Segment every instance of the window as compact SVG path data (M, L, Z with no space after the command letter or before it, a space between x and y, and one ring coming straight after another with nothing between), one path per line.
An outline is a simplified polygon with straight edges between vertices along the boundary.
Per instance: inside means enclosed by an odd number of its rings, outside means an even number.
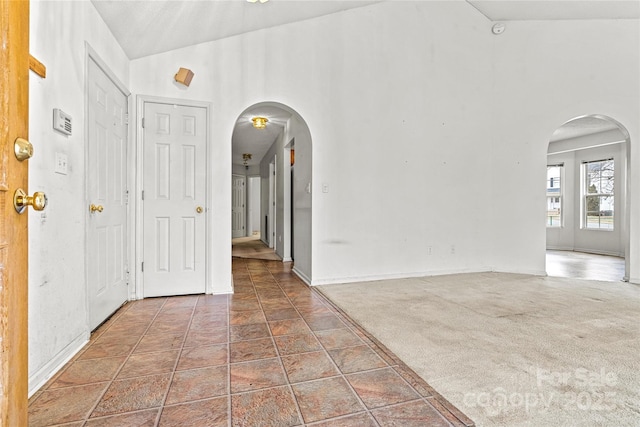
M583 163L584 191L584 198L583 202L584 214L583 219L584 228L589 229L594 229L613 230L614 224L614 160L611 159L588 162Z
M562 227L562 183L561 178L563 170L563 164L551 165L547 166L547 227Z

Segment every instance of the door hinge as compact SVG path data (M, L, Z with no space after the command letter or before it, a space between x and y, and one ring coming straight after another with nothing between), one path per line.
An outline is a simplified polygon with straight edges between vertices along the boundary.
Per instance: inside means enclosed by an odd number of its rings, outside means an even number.
M124 123L125 125L129 125L129 113L125 113L124 118Z
M141 271L144 272L144 262L142 262L141 265Z
M142 128L145 128L145 120L144 116L141 120L141 124Z
M129 190L125 190L125 204L128 205L129 203Z
M144 190L142 190L141 195L141 199L144 200Z

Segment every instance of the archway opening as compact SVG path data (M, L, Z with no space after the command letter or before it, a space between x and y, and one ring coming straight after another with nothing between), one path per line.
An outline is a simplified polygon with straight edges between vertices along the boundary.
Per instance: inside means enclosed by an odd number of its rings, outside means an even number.
M261 251L260 257L264 259L279 259L285 262L294 262L293 271L307 283L311 283L312 198L311 193L312 171L312 144L310 131L302 116L289 106L275 102L263 102L249 106L237 117L232 136L232 163L233 183L237 180L254 183L253 199L250 190L244 194L235 187L232 193L233 243L232 255L238 254L238 239L250 240L255 245L272 250ZM256 126L257 118L264 118L265 127ZM242 257L251 257L250 252ZM254 197L257 190L260 197Z
M628 280L629 232L628 186L629 172L629 133L621 124L609 117L601 115L585 115L567 121L552 134L547 151L546 224L546 265L547 275L554 276L610 281Z

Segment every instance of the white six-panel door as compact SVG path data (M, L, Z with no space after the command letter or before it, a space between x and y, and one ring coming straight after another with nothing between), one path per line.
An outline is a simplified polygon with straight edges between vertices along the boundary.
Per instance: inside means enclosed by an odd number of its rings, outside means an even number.
M90 328L94 329L123 304L128 299L127 276L127 211L126 176L127 154L127 125L125 119L127 112L127 98L91 58L88 70L88 119L87 211L87 260Z
M235 238L246 236L245 205L246 193L245 176L241 175L232 175L232 237Z
M144 102L143 154L143 242L144 246L143 269L143 297L205 293L205 262L206 142L206 108L178 105Z

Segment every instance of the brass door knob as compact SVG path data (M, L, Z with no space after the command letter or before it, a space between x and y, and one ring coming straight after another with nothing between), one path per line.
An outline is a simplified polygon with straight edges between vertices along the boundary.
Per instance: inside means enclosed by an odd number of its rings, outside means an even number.
M93 213L97 211L98 212L103 212L103 208L104 209L102 205L97 205L91 204L89 210L90 208L90 212Z
M47 204L47 198L44 192L35 192L33 196L28 196L23 190L19 188L14 194L14 208L19 214L23 213L27 206L32 206L34 210L41 211L45 209Z
M14 152L16 157L19 161L23 161L28 159L32 157L33 153L33 146L28 140L21 138L17 138L14 142Z
M203 208L200 206L199 206L196 208L196 212L199 214L203 212Z

